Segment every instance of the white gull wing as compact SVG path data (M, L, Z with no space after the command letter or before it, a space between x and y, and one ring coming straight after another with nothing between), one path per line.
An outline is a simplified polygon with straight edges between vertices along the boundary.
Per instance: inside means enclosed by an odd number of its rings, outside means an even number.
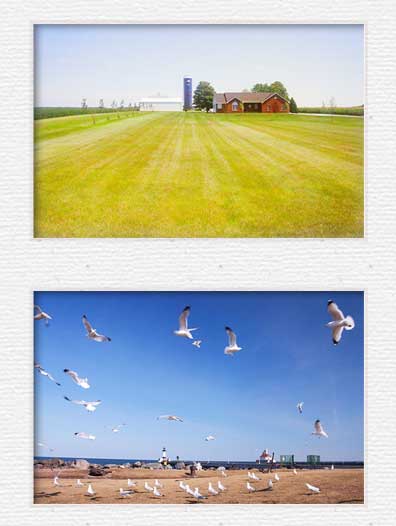
M332 340L335 346L336 345L341 341L342 334L345 327L343 326L337 326L339 327L334 327L332 330Z
M344 318L344 314L335 302L329 299L328 304L328 312L332 317L334 321L342 321Z
M234 346L237 344L236 339L236 335L230 327L226 326L225 329L228 335L229 339L229 346Z
M182 331L187 329L188 327L188 317L190 313L191 309L190 306L186 306L179 317L179 330L181 330Z
M85 314L82 317L82 322L88 333L89 333L93 330L91 325L88 320Z

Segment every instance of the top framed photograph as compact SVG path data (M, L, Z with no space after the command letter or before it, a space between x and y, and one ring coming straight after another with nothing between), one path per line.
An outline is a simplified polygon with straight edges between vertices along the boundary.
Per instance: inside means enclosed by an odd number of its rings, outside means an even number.
M42 238L354 238L364 237L364 143L365 57L363 24L258 25L75 25L34 25L34 236Z

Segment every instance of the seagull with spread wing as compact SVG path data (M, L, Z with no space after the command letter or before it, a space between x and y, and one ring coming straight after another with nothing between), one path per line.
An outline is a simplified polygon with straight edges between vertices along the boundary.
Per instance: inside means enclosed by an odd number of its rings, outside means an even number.
M328 438L328 436L326 432L325 432L319 419L317 419L314 424L314 427L315 431L310 434L315 435L319 437L319 438L322 437Z
M42 368L40 364L36 363L35 362L34 366L41 375L46 376L49 380L53 381L56 385L60 386L61 384L54 379L51 374Z
M97 329L93 329L86 316L87 315L83 315L82 317L82 321L85 328L86 328L87 332L86 336L90 339L91 339L97 342L102 342L111 341L111 338L107 336L100 334L95 330Z
M34 305L34 311L37 313L33 315L35 320L40 320L44 319L45 320L45 324L48 325L49 324L49 320L52 320L52 317L48 314L43 311L42 310L38 305Z
M90 384L88 382L88 378L83 378L79 377L78 373L74 371L67 369L63 369L64 373L70 376L73 381L78 385L83 388L86 389L90 388Z
M101 400L100 400L89 402L82 400L73 400L65 396L64 395L64 399L68 401L77 405L82 405L88 412L92 412L96 411L98 405L102 404Z
M298 410L301 415L303 411L303 408L304 402L299 402L296 407L297 407Z
M227 345L224 350L224 354L227 355L233 356L236 352L240 351L242 348L237 345L236 336L234 332L230 327L226 326L225 329L228 335L229 341L228 347Z
M74 435L78 438L86 439L90 440L94 440L97 438L94 435L83 432L75 432Z
M201 348L202 340L194 340L192 343L192 345L196 347L198 349L200 349Z
M194 339L191 333L191 332L196 330L199 328L188 328L188 318L190 314L191 310L190 306L186 306L179 317L179 329L174 331L174 334L178 336L185 337L189 339Z
M161 415L157 417L157 421L159 419L165 419L171 421L176 421L183 422L183 420L181 417L174 415Z
M210 435L206 437L205 436L205 441L211 441L215 440L215 437L211 435Z
M326 326L332 328L332 338L334 345L338 345L341 340L342 334L344 329L348 331L354 329L355 325L354 319L350 315L346 316L344 314L341 310L333 300L328 300L328 311L334 320L326 324Z

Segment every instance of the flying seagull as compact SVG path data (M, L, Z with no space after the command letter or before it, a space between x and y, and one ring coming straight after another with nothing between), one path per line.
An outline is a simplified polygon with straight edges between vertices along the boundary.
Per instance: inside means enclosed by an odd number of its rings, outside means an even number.
M121 497L125 498L126 497L130 496L134 493L133 492L132 490L125 490L122 488L120 488L119 492Z
M96 437L94 435L85 433L86 432L75 432L74 435L78 438L93 440L95 440Z
M123 426L125 426L127 425L123 423L121 424L120 424L112 428L111 431L114 433L118 433Z
M70 402L75 404L84 406L87 411L92 412L96 411L98 405L102 404L101 400L100 400L89 402L82 400L73 400L69 398L66 396L64 396L64 399Z
M206 441L210 441L215 440L215 437L211 435L210 435L206 437L205 440Z
M191 333L191 332L196 330L199 328L188 328L188 318L191 310L190 306L186 306L179 317L179 329L174 331L174 334L178 336L185 337L189 339L194 339Z
M36 368L41 375L48 377L49 380L53 381L56 385L60 386L61 384L54 379L51 374L42 368L40 364L36 363L34 364L34 368Z
M40 320L44 319L45 321L45 323L48 327L49 321L50 320L52 320L52 317L48 314L41 310L41 309L38 305L34 305L34 311L36 311L36 314L34 314L34 319L36 320Z
M237 345L236 336L236 335L230 327L226 326L225 329L227 333L229 338L229 342L228 346L224 348L224 354L227 355L233 356L236 352L240 351L242 348Z
M355 323L352 317L349 315L345 317L343 313L336 304L333 300L328 300L328 311L334 320L330 322L325 326L332 328L332 337L334 345L336 345L340 342L342 334L344 329L349 331L355 327Z
M193 345L197 348L200 349L202 341L203 340L194 340L192 344Z
M317 487L313 486L308 483L306 483L306 487L311 491L315 493L319 493L320 491L321 490Z
M296 407L297 407L298 410L301 415L303 411L303 408L304 402L299 402Z
M181 417L174 415L161 415L156 418L158 419L165 419L171 421L176 421L183 422L183 419Z
M55 451L55 449L51 448L46 444L41 442L39 442L38 441L37 446L46 448L51 452Z
M249 492L254 492L256 491L256 487L255 489L248 481L246 485L246 486Z
M91 388L88 382L88 378L83 378L79 377L77 372L68 369L64 369L64 373L68 374L75 383L81 387L85 389Z
M319 419L317 419L314 424L315 431L310 434L315 435L319 437L319 438L322 437L328 438L328 437L327 433L323 430L323 428Z
M93 489L91 484L89 484L88 487L86 494L86 495L91 496L91 497L95 495L96 493Z
M97 329L93 329L86 316L87 315L83 315L82 317L82 321L87 331L86 335L88 338L98 342L102 342L111 341L111 338L107 336L99 334L96 330Z
M220 493L214 489L211 482L209 482L208 488L208 492L213 495L217 495Z

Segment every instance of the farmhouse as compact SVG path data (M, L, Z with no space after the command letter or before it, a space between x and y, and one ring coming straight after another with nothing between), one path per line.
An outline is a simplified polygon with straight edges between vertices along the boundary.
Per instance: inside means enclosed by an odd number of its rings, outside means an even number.
M269 113L276 112L289 113L289 102L278 94L274 93L238 92L226 92L224 93L215 93L213 101L213 111L221 113L256 112Z

